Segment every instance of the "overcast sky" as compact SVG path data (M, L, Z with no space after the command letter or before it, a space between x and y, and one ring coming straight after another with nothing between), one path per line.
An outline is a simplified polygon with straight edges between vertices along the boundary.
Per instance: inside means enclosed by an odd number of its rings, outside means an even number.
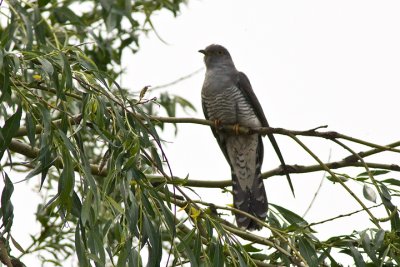
M169 45L164 44L152 33L141 40L141 50L133 56L126 54L124 65L127 69L126 74L122 79L122 85L138 92L145 85L157 86L174 80L203 67L202 55L196 51L212 43L221 44L229 50L238 69L246 73L272 127L303 130L329 124L329 129L383 145L398 140L400 133L399 119L400 79L400 1L296 1L192 0L182 8L182 14L176 18L164 11L153 17L153 22L159 34ZM167 152L174 175L196 179L230 179L230 169L208 127L195 125L180 125L176 139L170 132L163 136L169 141ZM323 172L292 176L296 194L294 199L284 176L273 177L265 181L269 201L301 214L306 210L321 180ZM359 205L338 185L325 181L313 207L305 218L309 223L359 209ZM203 118L200 95L204 71L189 79L166 89L170 93L185 97L196 106L197 111L187 114L180 112L179 116ZM29 194L21 183L15 186L15 222L14 229L18 229L17 241L24 240L33 229L26 227L26 213L32 213L39 200L31 193L32 201L17 202ZM364 213L354 217L342 219L316 228L322 240L334 234L350 234L352 230L361 230L372 226ZM276 136L287 164L316 164L298 145L286 136ZM341 159L348 154L331 142L312 138L301 138L324 161ZM231 196L218 190L200 190L201 196L208 201L216 200L220 204L228 204L232 202ZM268 141L264 139L265 149L263 172L277 167L279 162ZM399 164L400 156L386 152L387 156L372 157L373 161ZM362 185L351 185L352 189L362 198ZM363 169L348 169L337 171L358 174ZM362 146L351 145L356 151L365 150ZM149 92L148 97L157 96L159 91Z

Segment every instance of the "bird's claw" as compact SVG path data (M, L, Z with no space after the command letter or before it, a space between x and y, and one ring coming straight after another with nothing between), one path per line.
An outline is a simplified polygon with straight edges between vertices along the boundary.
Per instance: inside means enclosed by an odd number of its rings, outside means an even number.
M215 129L220 130L222 128L222 124L221 120L217 119L214 120L214 125Z
M233 125L233 130L236 135L239 135L240 131L239 132L240 128L240 126L238 123Z

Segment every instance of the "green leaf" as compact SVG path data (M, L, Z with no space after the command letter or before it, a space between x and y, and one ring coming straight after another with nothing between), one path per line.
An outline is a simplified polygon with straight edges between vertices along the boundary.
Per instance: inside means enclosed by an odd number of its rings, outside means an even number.
M88 260L87 256L86 258L86 253L82 240L80 233L81 233L80 224L78 223L76 228L75 231L75 244L76 254L79 262L79 266L86 267L90 266Z
M54 71L54 68L50 61L43 57L39 57L37 58L41 64L44 71L50 76L52 76Z
M191 103L187 100L186 99L179 96L173 96L175 97L175 101L183 108L185 109L188 108L192 110L192 111L196 111L196 110L192 103Z
M79 197L75 191L73 191L73 197L72 195L73 200L72 205L72 212L71 210L72 215L76 217L76 218L80 218L82 210L82 205L81 201Z
M38 0L38 5L39 7L43 7L48 4L51 0Z
M327 179L334 183L338 182L336 178L340 179L343 183L348 181L349 179L350 178L344 175L337 175L334 177L329 175L325 177L327 178Z
M22 108L23 107L19 106L15 114L14 114L9 118L6 120L4 125L1 129L0 127L1 132L0 139L0 159L2 158L4 153L8 147L11 142L13 136L15 135L19 128L22 114Z
M318 261L318 257L314 247L312 245L309 241L309 240L303 237L298 237L299 250L301 255L302 255L307 262L310 267L317 267L319 266Z
M123 214L124 212L123 208L111 197L110 196L106 196L106 198L109 203L119 214Z
M19 243L20 242L17 242L10 234L11 240L15 248L22 253L24 253L25 255L26 252Z
M302 217L296 214L291 211L284 208L275 204L269 204L272 206L291 224L304 225L308 224L307 223Z
M185 252L187 258L190 260L191 266L198 266L197 258L194 255L193 251L191 247L191 241L193 240L195 233L195 228L194 228L179 241L182 241L178 244L177 249L180 251Z
M68 60L64 54L61 54L61 57L63 61L63 78L65 81L65 88L69 90L72 90L72 74L70 65L68 61Z
M391 171L385 170L371 170L370 173L374 176L376 176L386 174L390 172ZM364 176L369 176L369 173L367 172L363 172L359 174L358 173L357 177Z
M396 186L400 186L400 180L392 178L388 178L388 179L383 180L380 182L390 184Z
M257 260L261 261L265 261L269 259L269 255L260 253L253 253L252 255L251 253L251 258Z
M154 226L147 216L144 216L144 228L149 237L149 243L150 243L148 260L148 266L159 266L161 261L162 253L161 238L159 228Z
M375 203L376 203L377 196L375 192L371 187L366 184L364 184L363 189L363 194L366 199Z
M385 230L381 229L379 229L375 235L374 244L375 248L378 250L380 249L383 243L385 235Z
M361 254L354 246L350 244L349 247L355 263L357 267L365 267L366 265L364 260Z
M218 267L222 267L224 263L223 246L217 241L212 241L212 242L209 247L210 247L210 251L209 253L211 254L212 266Z
M14 214L13 211L14 209L11 200L11 196L14 190L14 187L6 172L3 172L4 180L4 187L1 196L1 205L0 209L1 211L3 224L2 222L2 233L9 232L13 223Z
M59 7L54 9L54 15L58 22L62 24L64 24L68 21L72 24L77 25L75 26L82 25L83 27L84 23L81 21L80 17L75 14L72 10L67 7L63 6L64 7Z
M327 249L321 249L323 250L323 254L322 253L320 259L323 255L325 256L330 260L330 266L333 267L340 267L342 266L338 264L336 260L332 257L330 253L331 249L332 248ZM320 261L319 261L320 263L322 262Z
M36 126L34 122L32 114L29 112L27 112L26 115L25 119L26 123L27 131L27 135L30 142L31 147L34 147L35 143Z
M59 182L58 187L58 192L60 196L60 199L62 207L67 211L71 211L72 205L72 198L75 179L75 177L73 167L69 153L65 151L62 151L63 156L63 169L61 173Z
M378 260L376 257L377 252L375 250L371 243L370 237L366 231L364 231L360 234L362 246L364 249L364 250L370 258L375 264L378 264Z
M384 266L384 261L388 254L389 254L391 246L387 246L387 247L381 257L382 260L381 261L380 267Z
M10 79L10 70L9 61L8 57L5 57L5 55L2 59L3 63L2 70L0 73L0 81L1 85L0 88L0 92L2 93L0 97L0 102L11 99ZM2 53L1 55L3 56L5 54Z
M247 244L243 246L242 246L245 251L248 252L259 252L263 250L258 248L257 248L252 245L252 243L248 243L250 244Z
M93 200L92 194L90 190L83 201L83 203L80 217L82 221L82 224L85 225L88 220L89 220L90 216L91 207Z
M237 256L237 258L239 262L239 266L242 267L248 267L248 265L244 259L240 251L238 250L234 247L232 247L232 248L236 254Z

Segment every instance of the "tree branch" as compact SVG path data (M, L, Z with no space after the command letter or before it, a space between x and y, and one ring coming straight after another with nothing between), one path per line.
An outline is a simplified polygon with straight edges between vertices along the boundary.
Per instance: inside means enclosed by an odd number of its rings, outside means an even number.
M221 188L231 186L231 179L223 180L215 180L213 179L207 180L185 179L174 176L173 180L169 182L192 187ZM39 149L30 146L13 138L8 148L12 151L33 159L39 155ZM365 165L360 162L356 162L353 155L340 161L325 163L326 166L331 169L337 169L345 167L365 167ZM319 171L324 171L324 168L320 165L310 165L306 166L300 165L286 165L287 169L289 173L307 173ZM396 164L387 164L367 162L365 163L368 167L373 168L383 169L400 172L400 166ZM286 175L281 165L280 167L267 171L262 174L262 178L266 179L272 176L281 175ZM99 171L99 166L94 164L90 164L92 175L107 176L107 170L103 169ZM377 149L371 149L373 150L364 151L357 154L363 158L380 152L383 150ZM147 175L148 178L155 182L165 182L165 177L158 175ZM55 162L58 167L62 168L62 161L58 158ZM400 145L400 141L386 146L390 147L394 145Z

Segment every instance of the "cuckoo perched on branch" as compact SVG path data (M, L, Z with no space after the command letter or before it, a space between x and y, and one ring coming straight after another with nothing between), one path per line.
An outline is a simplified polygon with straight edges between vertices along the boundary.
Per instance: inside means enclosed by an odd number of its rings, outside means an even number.
M206 70L205 78L201 93L203 109L206 119L214 121L216 125L227 124L252 128L265 127L269 126L260 104L246 75L236 69L230 54L227 49L220 45L213 44L202 50L198 51L204 55ZM231 169L233 192L234 207L253 215L263 220L267 217L268 203L263 181L261 177L261 168L263 160L263 146L261 134L242 135L220 131L215 127L212 131ZM252 219L241 214L235 214L238 226L250 230L260 229L261 225ZM268 136L284 169L285 163L274 136L270 133ZM292 192L293 188L289 175L285 172Z

